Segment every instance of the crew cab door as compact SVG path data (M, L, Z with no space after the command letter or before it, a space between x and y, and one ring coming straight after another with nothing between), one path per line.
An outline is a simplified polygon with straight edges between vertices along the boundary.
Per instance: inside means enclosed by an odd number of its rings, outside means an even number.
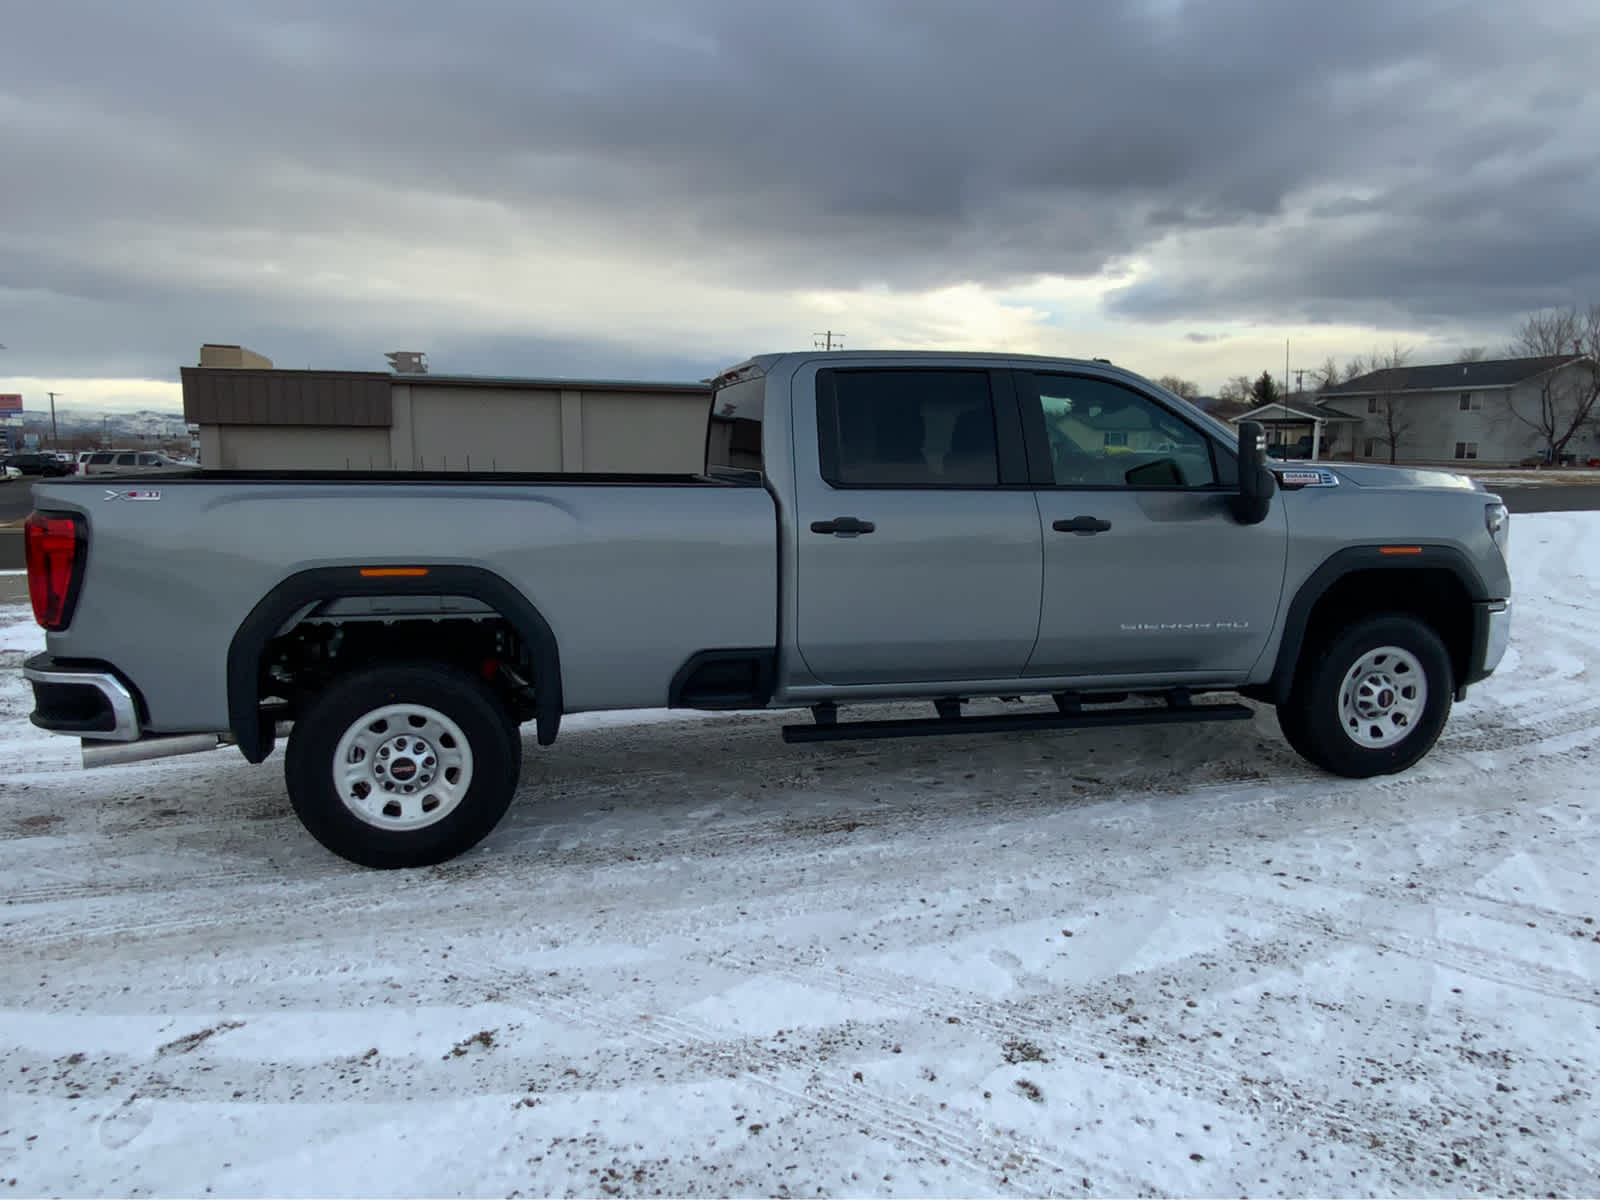
M825 684L858 685L1019 677L1038 631L1042 549L1037 507L1027 478L1021 427L1009 371L937 367L885 368L867 366L804 367L794 376L792 411L796 472L794 634L800 657L815 679Z
M1285 505L1279 504L1261 524L1241 525L1230 510L1229 497L1236 489L1237 463L1213 437L1159 400L1116 378L1085 372L1018 372L1017 385L1031 462L1042 484L1036 492L1045 554L1040 638L1024 672L1030 676L1161 676L1170 679L1241 680L1265 647L1280 602L1287 549Z

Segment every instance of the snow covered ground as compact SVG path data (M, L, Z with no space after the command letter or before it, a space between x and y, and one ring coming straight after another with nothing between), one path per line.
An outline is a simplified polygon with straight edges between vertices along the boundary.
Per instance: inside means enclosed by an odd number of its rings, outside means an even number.
M1600 513L1516 517L1517 632L1501 673L1458 707L1435 753L1405 777L1355 784L1315 774L1283 747L1270 713L1237 725L790 748L777 739L778 716L575 720L549 751L532 746L519 803L480 850L444 867L404 874L365 872L327 855L298 828L275 765L251 769L233 751L81 774L72 743L32 731L16 662L41 639L26 628L0 632L0 1195L1083 1194L1593 1194L1600 1190L1600 790L1594 780L1600 724Z
M1592 468L1551 468L1547 469L1486 469L1461 472L1481 481L1492 490L1495 485L1538 486L1557 486L1590 485L1600 483L1600 471Z

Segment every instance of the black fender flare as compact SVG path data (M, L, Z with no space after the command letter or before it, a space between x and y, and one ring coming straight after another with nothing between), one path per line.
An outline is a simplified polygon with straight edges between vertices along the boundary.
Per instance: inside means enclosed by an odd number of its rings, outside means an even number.
M1481 663L1487 642L1488 624L1484 602L1492 599L1478 571L1466 554L1453 546L1412 543L1404 547L1373 545L1347 547L1330 555L1303 581L1288 607L1270 680L1240 693L1278 706L1288 700L1312 615L1317 603L1342 579L1357 572L1380 570L1402 572L1428 569L1448 571L1460 582L1473 604L1471 661Z
M549 745L555 740L564 709L559 649L551 626L520 590L492 571L470 566L415 564L424 574L367 575L357 566L313 568L290 575L268 592L242 621L229 644L226 670L229 728L247 761L261 763L274 749L275 729L260 720L259 674L261 659L270 641L294 614L311 604L327 600L382 595L447 595L471 597L488 605L506 620L529 648L534 663L535 717L539 745Z

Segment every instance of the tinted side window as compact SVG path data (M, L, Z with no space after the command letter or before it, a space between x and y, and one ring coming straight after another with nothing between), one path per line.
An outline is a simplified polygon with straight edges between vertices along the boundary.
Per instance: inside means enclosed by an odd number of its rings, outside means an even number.
M137 457L133 454L119 454L116 459L116 465L136 465L135 458Z
M114 456L110 453L104 452L93 453L89 460L91 465L106 465L111 464Z
M1209 438L1144 396L1110 381L1077 376L1037 374L1034 378L1043 412L1057 486L1168 487L1208 487L1218 482Z
M837 486L993 487L999 478L994 405L987 371L915 370L825 371L818 376L819 445L824 479Z
M156 454L140 454L138 457L138 465L143 466L161 466L161 461Z
M723 385L713 396L707 443L707 470L759 471L763 470L762 429L766 380L762 375Z

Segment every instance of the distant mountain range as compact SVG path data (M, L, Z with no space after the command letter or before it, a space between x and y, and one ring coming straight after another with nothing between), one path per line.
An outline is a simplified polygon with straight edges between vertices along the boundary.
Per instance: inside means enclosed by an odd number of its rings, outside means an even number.
M187 427L182 413L153 410L89 411L75 409L56 412L56 429L61 439L90 435L99 440L110 442L127 441L135 443L165 441L188 440ZM23 419L22 431L48 438L51 431L51 417L49 411L25 410L21 415Z

